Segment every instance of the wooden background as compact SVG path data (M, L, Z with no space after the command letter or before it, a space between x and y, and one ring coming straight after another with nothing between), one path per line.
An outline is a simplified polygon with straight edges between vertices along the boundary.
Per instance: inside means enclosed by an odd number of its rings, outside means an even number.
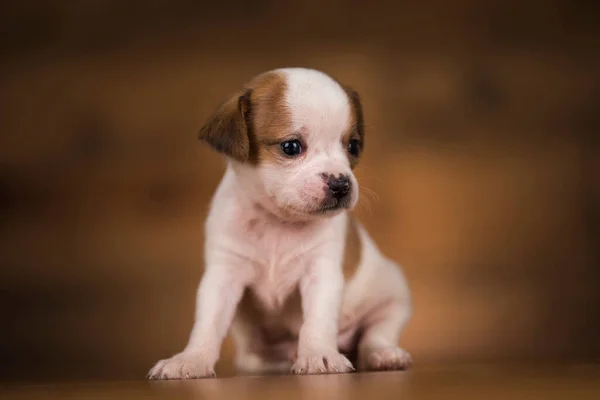
M196 286L202 273L203 221L209 200L223 172L223 161L196 141L196 131L215 106L254 74L280 66L316 67L355 87L363 95L368 147L357 176L376 196L364 195L358 213L383 251L403 264L415 295L416 314L401 342L421 365L476 361L600 361L600 178L599 143L600 75L599 31L592 2L552 1L509 2L476 0L401 2L336 0L231 2L79 0L1 1L0 7L0 379L142 378L155 361L183 349L191 327ZM232 349L228 342L218 371L229 374Z

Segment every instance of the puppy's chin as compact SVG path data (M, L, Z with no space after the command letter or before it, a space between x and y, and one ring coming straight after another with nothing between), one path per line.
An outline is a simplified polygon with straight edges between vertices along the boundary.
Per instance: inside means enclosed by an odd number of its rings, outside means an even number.
M353 208L352 199L348 197L340 200L333 198L329 198L324 200L317 206L312 209L311 214L318 216L332 216L346 210Z
M289 206L285 210L297 219L314 220L314 219L329 218L346 211L351 210L355 205L351 198L339 200L330 198L314 203L307 203L297 207Z

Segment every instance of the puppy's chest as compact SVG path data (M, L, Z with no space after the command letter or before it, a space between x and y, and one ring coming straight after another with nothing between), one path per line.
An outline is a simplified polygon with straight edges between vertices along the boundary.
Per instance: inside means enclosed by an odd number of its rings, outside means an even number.
M270 223L270 221L255 217L250 217L242 222L236 236L243 257L250 260L253 270L253 277L250 287L259 302L266 308L272 310L280 309L284 305L286 300L297 287L300 280L319 251L319 243L314 231L309 227L302 225Z

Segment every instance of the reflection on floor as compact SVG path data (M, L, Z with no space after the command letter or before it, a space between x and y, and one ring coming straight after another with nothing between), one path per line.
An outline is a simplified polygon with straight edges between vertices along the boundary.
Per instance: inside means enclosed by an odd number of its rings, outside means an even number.
M69 383L42 385L23 384L7 385L0 394L0 399L82 398L125 398L129 399L164 398L255 399L317 400L322 399L365 399L369 398L384 399L423 399L432 398L455 399L463 398L486 399L507 399L526 398L563 399L569 397L575 399L600 399L600 364L561 366L531 367L516 366L510 367L478 366L427 368L415 368L408 372L362 373L324 376L242 377L222 379L175 381L103 382L93 383Z

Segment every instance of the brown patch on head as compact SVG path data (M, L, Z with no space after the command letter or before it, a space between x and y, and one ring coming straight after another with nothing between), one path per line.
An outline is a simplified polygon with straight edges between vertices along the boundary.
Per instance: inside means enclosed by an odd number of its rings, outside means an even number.
M346 279L347 280L354 276L361 260L362 250L362 243L359 231L359 225L355 218L349 215L347 219L346 235L345 240L345 248L343 262L343 272Z
M257 148L257 155L256 159L257 163L266 162L274 162L281 161L285 158L281 151L280 143L289 138L295 133L291 131L292 127L292 122L291 111L285 101L285 96L287 89L287 85L284 73L271 71L261 75L254 79L251 83L253 89L252 104L253 109L252 118L252 127L256 138Z
M347 152L352 170L357 165L364 148L364 135L365 137L362 105L358 93L351 88L344 86L344 89L348 97L350 105L350 126L348 130L344 135L343 140L344 145L347 149L352 141L356 141L355 143L358 150L358 154L351 154L349 150L348 154Z
M286 82L284 74L276 71L270 71L257 76L248 83L243 90L237 93L217 109L202 128L200 132L200 139L210 145L218 151L240 162L248 162L254 164L271 159L282 157L279 144L284 138L291 134L291 113L285 103Z

